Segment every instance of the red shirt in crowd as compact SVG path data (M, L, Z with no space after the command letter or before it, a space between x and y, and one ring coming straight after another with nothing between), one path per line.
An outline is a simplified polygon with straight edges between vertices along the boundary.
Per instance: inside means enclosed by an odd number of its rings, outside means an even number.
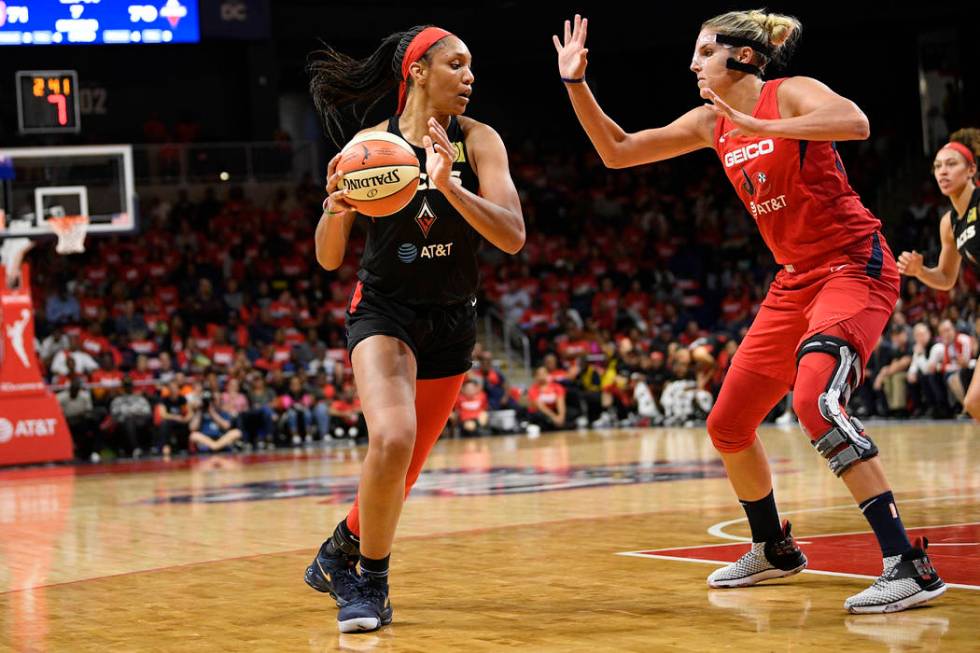
M557 411L557 407L558 399L565 396L566 392L563 386L557 383L550 381L544 385L533 384L528 390L528 396L529 400L528 411L533 413L538 411L538 405L544 405L553 411Z
M481 413L488 410L488 400L485 392L481 390L471 396L460 394L456 402L455 408L460 420L464 421L477 419Z

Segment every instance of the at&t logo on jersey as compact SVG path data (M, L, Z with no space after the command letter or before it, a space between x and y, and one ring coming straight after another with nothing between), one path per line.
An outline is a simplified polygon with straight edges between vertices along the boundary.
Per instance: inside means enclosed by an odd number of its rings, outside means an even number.
M750 202L750 209L754 217L758 218L759 216L777 212L783 209L787 206L786 195L780 195L762 202Z
M738 148L726 153L724 157L724 166L728 168L771 153L774 151L774 141L771 139L764 139L764 140Z
M400 261L404 263L412 263L418 256L418 249L415 245L408 243L404 243L398 247L397 254Z
M397 251L397 255L400 261L404 263L413 263L417 258L426 259L441 258L451 256L451 252L454 242L440 244L435 244L424 246L420 249L411 243L404 243L399 246Z

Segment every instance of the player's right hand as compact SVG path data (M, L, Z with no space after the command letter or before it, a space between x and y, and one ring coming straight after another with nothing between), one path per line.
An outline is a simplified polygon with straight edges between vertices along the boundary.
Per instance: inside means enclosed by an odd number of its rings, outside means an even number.
M355 211L356 209L346 202L347 190L339 188L339 184L341 175L336 169L341 157L341 153L337 153L328 164L326 189L328 196L326 204L326 211L329 215L334 216Z
M588 20L576 14L574 18L574 25L567 19L564 24L564 42L561 41L557 35L553 35L553 42L557 51L560 76L569 79L577 79L584 76L587 65L587 58L588 50L585 46Z
M897 267L900 273L909 276L916 276L923 270L923 258L921 254L913 250L913 252L903 251L898 258L897 263Z

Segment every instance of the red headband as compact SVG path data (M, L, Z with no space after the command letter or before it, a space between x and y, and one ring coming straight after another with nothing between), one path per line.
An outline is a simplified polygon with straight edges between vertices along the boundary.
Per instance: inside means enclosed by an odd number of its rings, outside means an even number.
M943 146L940 150L949 148L961 154L966 160L969 165L975 165L975 158L970 148L958 142L949 142Z
M445 30L435 27L427 27L415 36L409 45L403 59L401 68L402 78L399 87L399 95L397 113L401 114L405 107L407 99L407 81L410 75L409 70L411 65L416 62L438 41L453 34Z

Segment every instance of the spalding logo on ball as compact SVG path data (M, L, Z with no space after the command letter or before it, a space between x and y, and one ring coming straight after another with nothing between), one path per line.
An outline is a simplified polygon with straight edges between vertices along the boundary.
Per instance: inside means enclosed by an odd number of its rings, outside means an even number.
M419 183L420 165L412 146L400 137L387 132L373 131L359 134L343 148L337 168L341 175L340 187L348 189L347 202L356 208L358 212L371 217L389 216L403 209L413 198Z

